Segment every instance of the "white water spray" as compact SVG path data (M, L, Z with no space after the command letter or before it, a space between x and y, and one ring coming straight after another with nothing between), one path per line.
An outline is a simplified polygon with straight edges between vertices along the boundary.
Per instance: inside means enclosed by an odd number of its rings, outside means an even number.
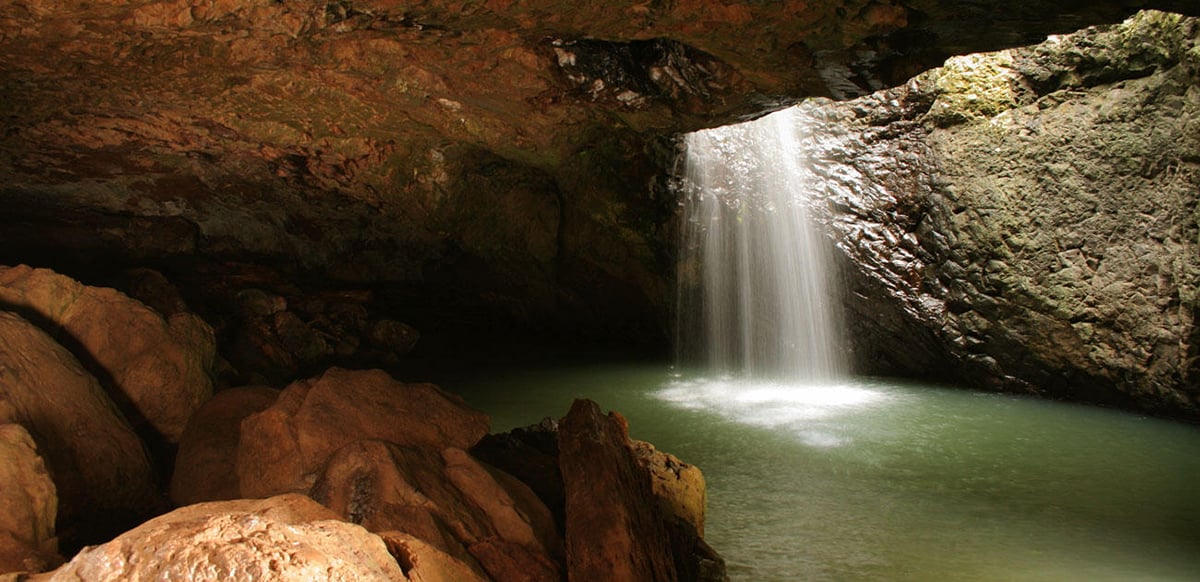
M692 133L686 136L686 164L683 182L684 214L681 236L678 343L682 359L700 359L718 374L769 377L792 382L821 383L835 381L844 371L836 302L832 290L827 242L810 219L808 209L812 192L806 183L798 132L804 132L803 119L794 107L752 122Z

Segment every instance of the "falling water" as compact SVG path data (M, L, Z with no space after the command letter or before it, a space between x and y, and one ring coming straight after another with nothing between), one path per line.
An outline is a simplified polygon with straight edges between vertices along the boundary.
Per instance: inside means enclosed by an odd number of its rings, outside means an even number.
M827 382L838 377L844 368L831 289L828 245L807 212L812 193L806 182L800 144L803 120L793 108L747 123L692 133L686 136L686 162L683 180L684 218L681 234L678 343L682 360L701 360L719 374L770 378L807 383Z

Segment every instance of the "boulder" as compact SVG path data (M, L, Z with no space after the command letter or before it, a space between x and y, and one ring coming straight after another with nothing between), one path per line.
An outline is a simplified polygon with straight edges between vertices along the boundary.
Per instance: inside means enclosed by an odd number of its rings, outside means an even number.
M262 500L241 500L204 503L181 508L147 522L108 543L83 550L67 564L53 572L32 577L32 581L190 580L195 582L233 580L284 582L333 581L396 581L409 580L389 552L382 539L353 524L346 523L309 498L299 495L285 495Z
M182 297L177 287L160 272L149 268L135 268L121 272L110 282L111 286L117 289L154 310L164 317L168 318L176 314L189 312L188 305Z
M675 581L678 577L667 528L651 490L650 480L631 452L626 421L616 413L602 414L598 404L589 400L576 400L559 426L560 467L563 475L566 500L566 529L565 534L568 577L572 582L601 581Z
M673 455L657 450L652 444L642 441L632 440L630 444L634 459L649 478L652 493L660 514L664 518L679 579L700 582L728 582L724 560L703 538L707 496L705 480L699 468L681 461Z
M174 471L170 484L170 500L178 506L210 501L227 500L241 498L236 467L241 421L248 416L260 412L273 404L281 392L268 387L243 387L219 391L194 414L180 440Z
M489 582L489 578L480 574L478 570L460 560L417 538L401 532L390 531L377 534L385 541L389 550L399 563L409 579L415 582Z
M46 462L59 496L59 520L100 518L106 515L146 516L157 506L150 463L142 444L94 378L88 374L68 351L54 342L44 331L11 312L0 312L0 423L16 423L26 427Z
M70 350L101 382L136 428L147 427L169 442L177 442L192 414L212 393L211 371L215 354L214 338L211 328L194 314L176 313L167 319L144 305L113 289L85 286L72 279L49 270L18 266L0 268L0 306L17 312L44 329Z
M470 452L476 458L518 479L532 490L551 512L560 531L565 529L565 519L563 481L558 463L557 420L548 418L536 425L515 429L506 433L488 434Z
M52 480L32 438L20 424L0 424L0 520L0 561L0 572L25 571L37 572L57 564L57 541L54 534L54 525L57 513L57 494Z
M621 511L632 511L654 522L661 522L666 537L655 539L668 545L677 580L727 581L724 560L703 539L706 504L706 487L703 475L698 468L683 462L668 453L656 450L650 443L622 438L614 439L625 443L621 447L607 446L607 454L619 460L618 466L633 462L634 481L647 481L649 488L636 485L620 495L612 484L597 480L593 486L609 491L624 507ZM554 514L561 530L570 531L563 525L570 519L577 529L574 534L576 547L590 548L597 545L589 529L588 516L567 516L563 473L560 467L570 465L583 472L573 477L578 487L592 479L611 479L602 475L613 471L601 468L614 462L580 458L560 461L560 423L546 418L539 424L485 437L472 451L473 455L504 470L507 477L519 479L538 495ZM622 418L613 414L611 430L627 432ZM575 506L588 505L586 493L580 493ZM650 526L651 535L660 535L656 526ZM608 529L623 531L625 526L619 525ZM596 566L596 572L603 572L606 566ZM576 434L567 438L581 438L576 426ZM628 451L629 459L621 451L622 447ZM572 577L584 575L575 570Z
M419 331L405 323L389 319L380 319L370 325L368 337L371 342L378 347L388 350L397 355L409 353L415 347L420 337Z
M460 449L448 448L441 451L412 447L403 447L379 441L359 441L336 451L330 459L310 495L348 520L374 531L398 531L417 538L468 566L478 575L500 580L520 579L553 581L561 579L561 544L550 513L529 489L511 477L486 467Z
M380 370L356 371L332 368L319 378L297 382L285 389L273 406L243 419L237 466L242 495L258 497L287 492L307 492L330 455L343 446L362 440L377 440L402 445L440 450L446 448L469 449L488 432L487 416L470 408L460 399L431 384L400 383Z
M466 550L460 539L474 539L485 527L478 513L465 506L445 476L439 453L428 449L407 449L379 441L360 441L343 447L332 455L309 495L348 521L361 525L371 531L398 531L416 537L478 570L479 566Z
M652 492L664 515L675 517L691 525L699 535L703 536L707 497L705 480L699 468L681 461L675 456L658 450L648 442L632 440L631 447L634 457L642 469L649 474Z

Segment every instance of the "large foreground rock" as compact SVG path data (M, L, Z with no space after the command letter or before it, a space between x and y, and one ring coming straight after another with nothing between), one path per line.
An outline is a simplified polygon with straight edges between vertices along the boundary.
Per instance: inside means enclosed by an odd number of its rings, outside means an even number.
M0 307L17 311L43 328L65 346L98 378L136 428L146 425L171 443L177 441L191 415L212 393L211 373L215 351L213 333L207 324L191 313L177 313L166 319L151 309L113 289L85 286L74 280L49 270L19 266L0 268Z
M32 436L47 463L59 497L59 519L69 521L75 518L106 519L113 516L144 517L158 506L150 464L142 444L93 377L83 370L75 358L40 329L13 313L0 311L0 423L15 423L24 426Z
M438 451L447 448L469 449L488 431L487 415L470 408L460 399L430 384L407 384L398 382L380 370L358 371L333 368L318 378L295 383L285 389L272 406L242 420L237 469L242 496L258 497L287 492L308 492L331 453L346 445L363 440L375 440Z
M382 540L359 526L343 522L328 510L303 495L287 495L261 500L238 500L191 505L153 519L103 545L85 549L63 567L51 573L32 577L31 581L76 582L148 581L152 580L310 582L317 579L335 582L379 581L388 582L408 580Z
M38 572L56 565L61 559L56 556L57 541L53 532L57 512L57 497L54 485L30 435L20 424L2 424L0 428L0 573L17 571Z

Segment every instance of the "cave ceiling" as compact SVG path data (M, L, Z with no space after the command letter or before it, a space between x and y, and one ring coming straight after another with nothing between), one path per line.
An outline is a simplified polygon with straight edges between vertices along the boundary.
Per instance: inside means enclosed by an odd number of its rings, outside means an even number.
M168 261L187 257L272 263L335 280L396 282L455 289L522 313L530 303L587 305L596 321L632 302L660 311L668 297L669 225L674 206L662 176L672 160L671 135L755 116L808 96L851 97L899 83L955 54L1037 42L1051 34L1119 20L1143 7L1198 13L1193 1L859 1L658 1L631 2L311 0L10 0L0 4L0 262Z

